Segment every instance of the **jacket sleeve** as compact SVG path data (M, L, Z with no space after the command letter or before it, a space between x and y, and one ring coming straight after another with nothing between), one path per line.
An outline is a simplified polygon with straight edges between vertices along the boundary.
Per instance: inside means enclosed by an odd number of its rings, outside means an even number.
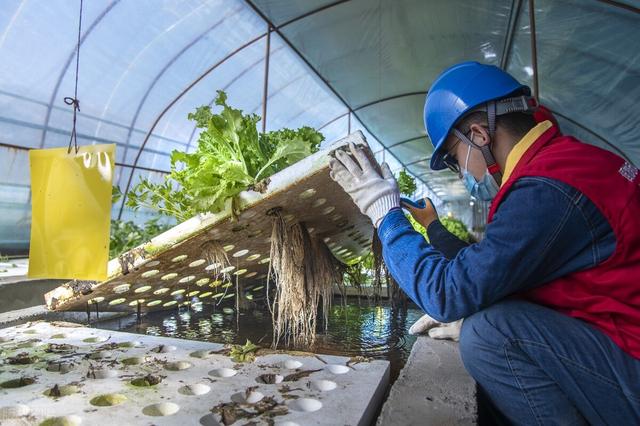
M401 210L390 211L385 217L378 230L383 247L383 257L390 272L406 294L427 313L438 321L451 322L468 316L514 293L538 286L548 281L559 272L565 274L588 266L594 262L591 256L583 256L584 262L569 262L580 253L590 253L593 245L590 225L575 204L576 195L567 193L562 187L551 184L543 178L525 178L517 181L503 200L492 221L487 227L485 237L482 241L462 249L450 261L413 229Z
M447 230L443 224L438 219L429 224L426 231L430 242L433 247L434 248L442 253L446 259L450 259L455 258L459 251L470 244L462 240Z

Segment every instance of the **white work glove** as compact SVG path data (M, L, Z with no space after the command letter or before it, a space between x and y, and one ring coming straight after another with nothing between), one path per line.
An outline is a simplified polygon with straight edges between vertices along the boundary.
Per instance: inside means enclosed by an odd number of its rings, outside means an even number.
M435 320L428 315L425 314L412 325L409 330L410 335L428 334L432 339L446 339L458 342L463 319L449 323L442 323Z
M368 216L376 228L382 219L392 208L400 206L400 195L397 183L387 163L381 164L382 176L376 170L362 147L356 147L353 143L349 145L352 156L342 150L337 150L334 157L330 161L330 175L351 197L362 213Z

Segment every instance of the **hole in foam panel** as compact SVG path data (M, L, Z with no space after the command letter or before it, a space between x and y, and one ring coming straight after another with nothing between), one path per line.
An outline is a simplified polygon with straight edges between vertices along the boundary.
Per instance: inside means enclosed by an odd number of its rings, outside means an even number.
M307 199L312 197L317 193L316 189L312 188L310 188L304 191L299 194L299 198L303 199Z
M235 269L235 266L229 266L227 267L226 267L220 270L220 273L227 273Z
M209 283L210 279L205 277L206 278L202 278L196 281L195 284L200 287L201 286L203 286Z
M342 215L338 214L331 216L332 221L338 221L342 219Z
M178 289L180 290L176 290L170 293L173 296L184 294L183 293L187 290L183 289Z
M344 374L349 372L349 368L348 367L343 365L330 364L326 366L325 365L325 370L329 371L330 373L338 375L340 374Z
M35 379L27 377L20 377L22 378L9 380L1 383L0 384L0 388L7 389L11 389L24 387L32 384L36 382Z
M178 392L184 395L195 396L203 395L208 393L212 389L208 385L200 383L196 383L194 384L186 385L179 388Z
M313 412L318 410L322 408L322 403L318 400L310 398L300 398L291 401L287 404L289 408L295 411L304 412Z
M235 245L231 244L227 245L226 244L223 248L224 251L227 252L228 252L234 249L235 247Z
M303 363L297 360L287 360L283 362L279 365L283 368L290 369L297 369L303 366Z
M51 388L44 391L43 395L54 398L58 398L64 396L68 396L79 392L80 388L75 385L63 385L61 386L57 386L57 389L55 389L55 386Z
M146 285L135 289L134 292L135 293L142 293L146 292L152 288L150 285Z
M50 417L39 423L39 426L79 426L82 422L82 418L76 415L68 415L66 416Z
M245 259L248 261L253 261L257 259L262 255L259 254L253 254L249 256Z
M154 267L160 264L160 262L156 260L152 261L151 261L144 264L144 267L150 268L148 267Z
M325 208L324 208L321 213L324 215L327 215L331 213L335 210L335 207L333 206L329 206Z
M127 400L127 398L125 395L116 393L105 394L99 395L94 397L89 401L91 405L102 407L119 405Z
M201 265L205 263L207 261L204 259L199 259L195 261L194 261L189 264L189 267L196 267Z
M88 343L101 343L106 341L107 339L107 337L101 336L91 336L93 337L88 337L84 339L83 338L83 342Z
M237 371L233 369L229 368L219 368L217 369L211 370L208 374L212 376L217 377L226 378L235 376L237 373Z
M178 276L178 274L176 273L170 273L163 275L161 278L161 280L166 280L164 281L170 280Z
M261 264L265 264L269 262L270 262L270 257L267 257L262 259L257 263Z
M201 293L199 297L202 298L207 297L213 294L212 292L208 291L206 292Z
M100 303L106 299L103 297L96 297L88 300L88 303L93 303L95 304Z
M154 300L150 302L148 302L146 306L149 307L151 307L159 305L162 303L162 300L157 299L159 300Z
M113 292L117 294L120 294L128 292L131 286L130 285L125 283L126 284L123 284L117 285L113 287Z
M257 275L257 272L253 271L255 272L251 272L245 275L245 278L249 278L253 277Z
M335 382L328 380L315 380L310 382L310 386L312 389L324 392L330 391L336 389L337 386L336 382Z
M178 412L180 408L178 404L167 402L159 403L148 405L142 410L145 415L158 417L159 416L167 416L172 415Z
M187 297L192 297L197 295L201 292L198 290L194 290L196 291L192 291L188 293L187 292Z
M312 207L316 208L321 206L325 204L327 200L324 198L318 198L312 203Z
M87 375L88 378L97 379L107 379L116 377L118 373L115 370L106 368L101 368L99 369L93 369L88 372Z
M247 269L241 269L237 271L233 274L235 275L239 275L237 276L245 274L247 271Z
M170 290L169 288L158 288L160 289L156 289L153 293L155 295L160 295L164 294Z
M156 269L152 269L154 270L147 271L141 274L142 277L145 278L151 277L157 275L160 271Z
M136 299L138 300L131 301L129 304L129 306L137 306L139 302L141 304L145 302L145 299Z
M204 268L206 271L210 271L212 270L219 269L222 265L219 263L213 263Z
M171 259L172 262L180 262L186 259L187 259L188 255L184 254L177 256Z
M118 299L114 299L109 302L109 305L113 306L121 304L127 301L126 300L125 298L116 298Z
M235 402L241 404L254 404L260 401L264 398L264 394L258 391L253 390L248 392L238 392L232 395L231 398L232 402Z
M195 365L187 361L175 361L173 362L169 362L165 364L165 369L171 371L181 371L186 370L194 366Z
M174 301L170 301L163 304L163 307L168 307L173 306L177 304L177 301L173 300Z
M194 275L190 275L185 277L184 277L179 280L178 282L181 283L187 283L195 279L195 277Z
M236 257L241 257L245 255L250 251L246 249L242 249L244 250L240 250L232 254L234 255L231 256L238 258Z

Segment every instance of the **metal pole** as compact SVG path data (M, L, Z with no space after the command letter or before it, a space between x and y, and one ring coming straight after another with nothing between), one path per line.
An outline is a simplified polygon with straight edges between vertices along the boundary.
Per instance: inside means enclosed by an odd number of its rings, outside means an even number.
M272 28L268 23L268 29L266 37L265 69L264 79L263 98L262 121L262 132L266 134L267 114L268 92L269 69L270 55L270 36Z
M531 36L531 56L533 77L533 90L535 98L539 101L539 87L538 72L537 49L536 31L535 22L535 7L534 0L528 0L529 12L529 20Z

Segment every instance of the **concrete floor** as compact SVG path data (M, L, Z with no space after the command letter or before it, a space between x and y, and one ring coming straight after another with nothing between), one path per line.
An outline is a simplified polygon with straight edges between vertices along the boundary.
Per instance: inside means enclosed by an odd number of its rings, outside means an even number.
M409 359L392 388L377 422L377 426L416 425L475 425L477 421L477 409L475 393L475 382L467 373L462 364L458 350L458 344L450 341L435 340L421 335L414 344Z

